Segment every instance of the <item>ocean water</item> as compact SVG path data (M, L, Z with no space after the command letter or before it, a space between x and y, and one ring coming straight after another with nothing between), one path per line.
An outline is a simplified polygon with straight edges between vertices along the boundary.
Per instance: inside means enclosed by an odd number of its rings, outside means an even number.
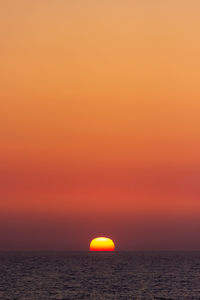
M183 253L177 252L99 252L66 252L16 253L5 253L0 253L0 300L43 300L52 299L59 300L82 299L173 299L200 299L200 252Z

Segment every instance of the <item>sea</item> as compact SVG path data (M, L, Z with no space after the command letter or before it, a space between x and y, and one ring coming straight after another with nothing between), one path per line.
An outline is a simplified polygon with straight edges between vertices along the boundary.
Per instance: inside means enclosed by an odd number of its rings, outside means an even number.
M142 299L147 300L158 299L162 300L177 299L187 300L200 299L200 252L116 252L0 252L0 300L46 300L50 299L59 300L82 299L133 299L137 300Z

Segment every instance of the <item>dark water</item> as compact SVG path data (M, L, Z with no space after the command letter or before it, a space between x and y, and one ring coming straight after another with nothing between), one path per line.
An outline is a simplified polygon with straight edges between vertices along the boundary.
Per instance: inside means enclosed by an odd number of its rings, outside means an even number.
M61 252L59 253L0 253L0 300L23 300L27 299L34 300L40 300L53 299L57 300L72 299L162 299L200 299L200 253L196 252L190 253L184 253L174 252L168 253L156 252L152 253L132 252L98 253L92 252Z

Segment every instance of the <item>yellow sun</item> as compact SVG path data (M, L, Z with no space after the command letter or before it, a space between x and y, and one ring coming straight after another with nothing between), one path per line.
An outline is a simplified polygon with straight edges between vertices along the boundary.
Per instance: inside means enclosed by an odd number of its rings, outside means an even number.
M105 237L98 237L94 239L93 239L90 244L90 251L114 251L115 249L115 245L113 241L112 240L112 239Z

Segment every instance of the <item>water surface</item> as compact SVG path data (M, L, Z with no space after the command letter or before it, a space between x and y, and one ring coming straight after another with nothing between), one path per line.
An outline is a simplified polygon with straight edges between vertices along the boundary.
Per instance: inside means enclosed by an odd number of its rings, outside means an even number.
M46 300L50 299L59 300L82 299L142 299L146 300L151 299L180 299L195 300L200 299L200 252L183 253L177 252L83 252L28 252L8 253L0 253L0 300Z

